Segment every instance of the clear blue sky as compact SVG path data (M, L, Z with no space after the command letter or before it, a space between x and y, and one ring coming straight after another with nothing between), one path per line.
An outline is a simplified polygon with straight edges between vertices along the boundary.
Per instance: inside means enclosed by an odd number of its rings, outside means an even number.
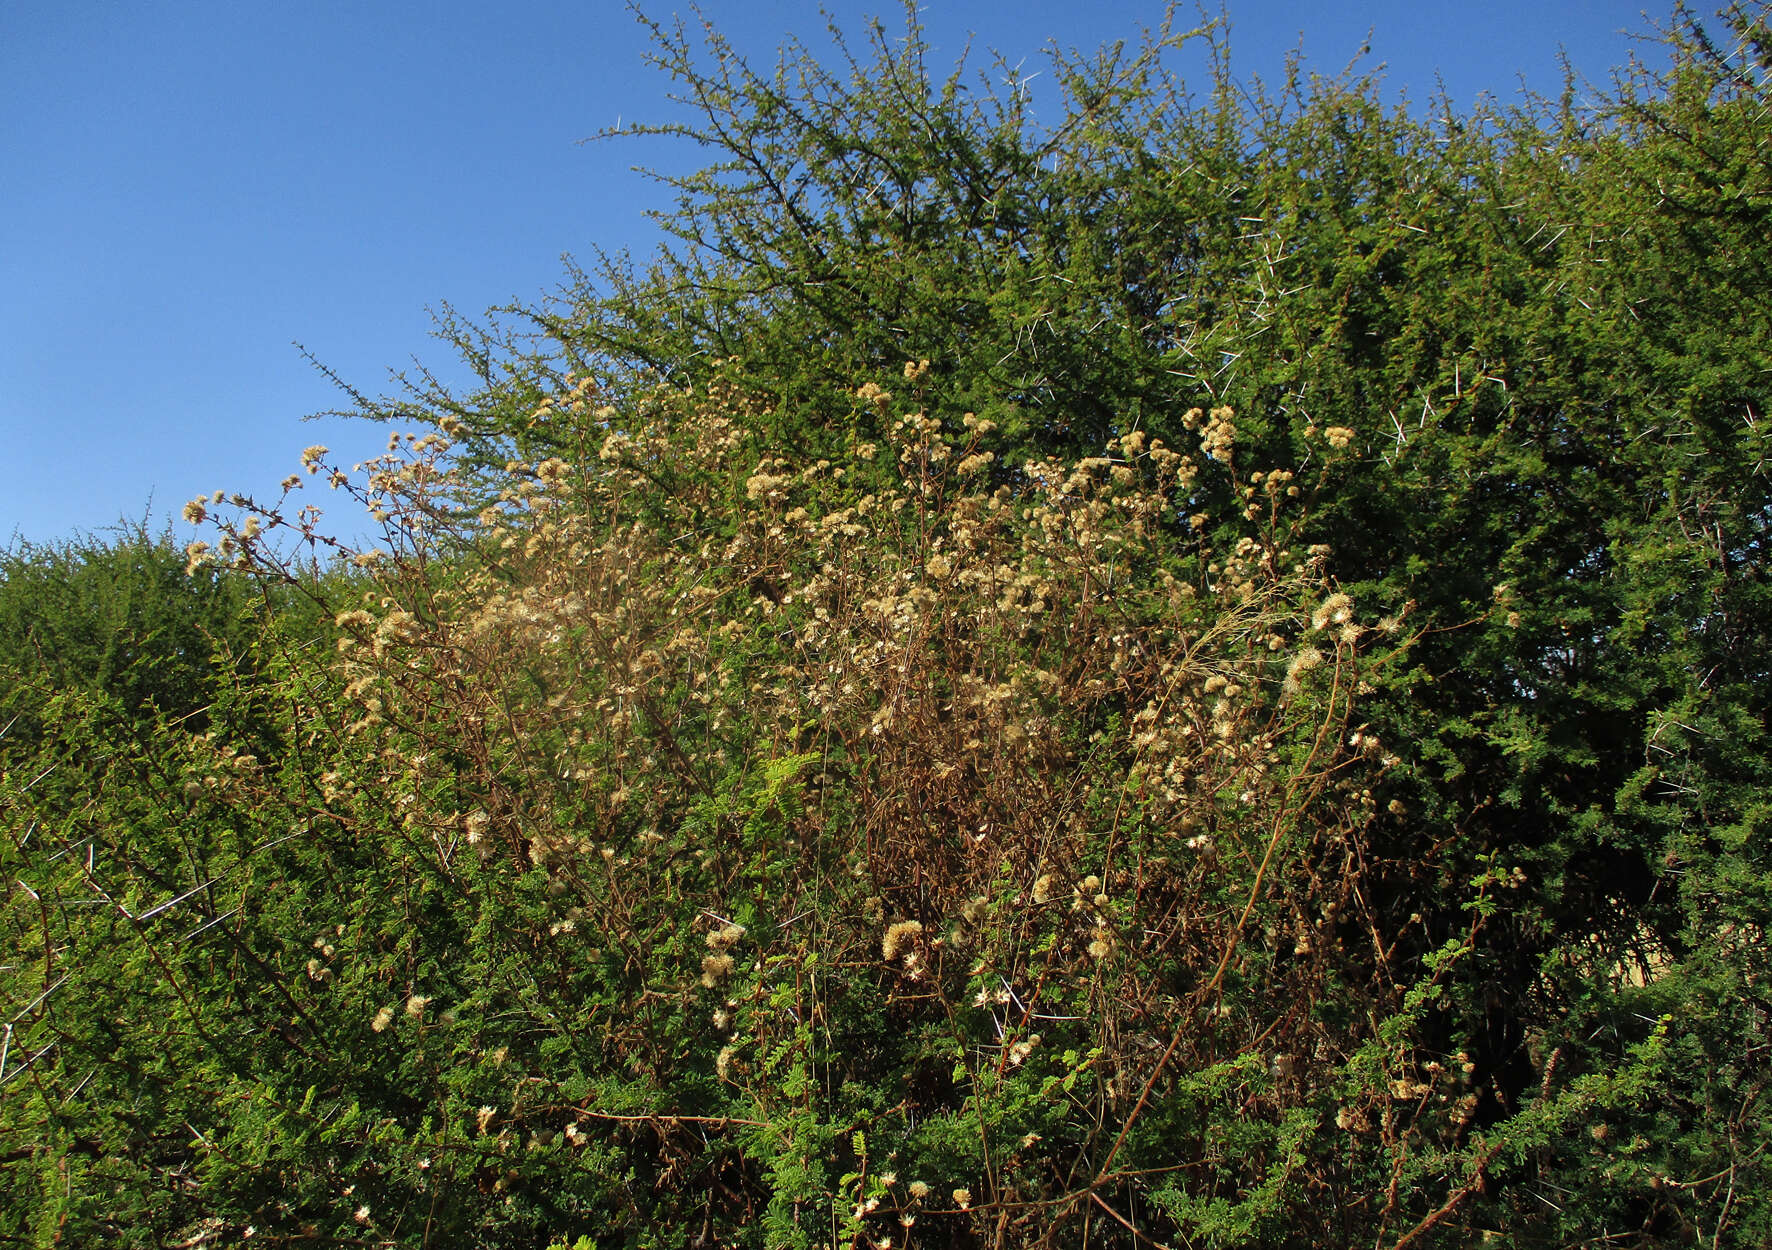
M219 488L271 494L307 444L324 441L354 461L379 452L388 431L365 423L301 422L343 399L298 353L296 341L361 390L389 391L389 370L420 360L448 370L448 355L430 339L427 309L447 302L463 312L539 297L562 279L561 255L653 246L645 209L666 206L661 189L629 169L693 156L631 140L580 146L578 140L618 121L668 119L667 81L644 65L645 34L618 0L408 0L2 0L0 29L0 539L50 540L146 515L156 529L192 496ZM1558 49L1599 82L1636 47L1622 32L1648 30L1636 4L1614 0L1494 0L1487 4L1386 0L1232 0L1234 68L1270 76L1301 39L1308 68L1337 73L1372 33L1369 65L1385 65L1387 91L1425 100L1438 72L1460 106L1486 91L1506 101L1525 83L1555 93ZM987 48L1037 69L1047 41L1089 49L1159 18L1156 0L927 0L924 19L943 65L974 33L976 65ZM704 0L699 11L762 62L788 33L820 51L829 47L816 0ZM825 0L846 29L874 11L898 21L890 3ZM689 6L660 0L646 7L661 18ZM335 533L359 532L357 518L335 516Z

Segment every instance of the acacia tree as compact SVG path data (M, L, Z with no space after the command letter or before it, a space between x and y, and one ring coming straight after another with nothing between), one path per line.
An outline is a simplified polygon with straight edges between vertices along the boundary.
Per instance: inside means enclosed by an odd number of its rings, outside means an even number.
M659 66L676 79L692 120L636 132L686 139L715 154L702 171L665 179L678 203L662 220L678 241L640 271L606 259L560 302L527 313L554 345L532 361L599 377L616 404L595 426L509 420L501 385L484 397L421 397L477 435L531 449L616 427L635 378L697 384L736 370L756 398L750 428L769 445L838 451L881 432L842 398L858 378L922 357L939 363L950 408L988 416L1006 433L998 480L1016 490L1024 459L1138 429L1182 442L1187 411L1216 400L1236 406L1242 462L1323 468L1329 449L1356 453L1300 480L1335 574L1360 598L1420 623L1423 640L1386 678L1373 723L1413 748L1385 785L1383 906L1420 924L1392 949L1399 981L1464 920L1456 884L1497 863L1516 875L1482 950L1449 984L1442 1047L1472 1056L1484 1121L1499 1121L1581 1072L1608 1070L1670 1009L1684 1022L1684 1061L1657 1070L1669 1119L1643 1130L1628 1164L1578 1151L1517 1157L1514 1177L1555 1165L1596 1186L1569 1222L1669 1231L1741 1219L1704 1120L1729 1122L1727 1157L1747 1167L1766 1128L1748 1047L1765 1018L1757 964L1765 883L1766 657L1767 157L1767 42L1764 6L1734 4L1712 30L1681 8L1665 33L1670 69L1621 71L1606 102L1584 112L1564 98L1460 115L1442 100L1429 120L1384 102L1372 78L1306 79L1296 69L1272 92L1234 82L1219 34L1161 27L1136 46L1053 60L1063 95L1056 124L1036 126L1015 77L934 76L913 15L901 41L874 25L859 55L839 39L832 69L795 44L772 72L753 70L717 32L654 24ZM1169 55L1193 37L1209 41L1216 74L1198 99L1171 73ZM1174 520L1234 512L1221 480L1202 483ZM1531 1200L1499 1196L1493 1220ZM1644 1183L1618 1188L1618 1166Z

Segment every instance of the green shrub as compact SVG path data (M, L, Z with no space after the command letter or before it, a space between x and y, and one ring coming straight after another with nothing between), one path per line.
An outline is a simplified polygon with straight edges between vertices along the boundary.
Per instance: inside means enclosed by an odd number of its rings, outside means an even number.
M1421 123L1354 78L1190 100L1165 65L1178 40L1058 64L1066 111L1040 131L1014 83L994 95L928 79L916 26L837 78L802 56L771 78L660 27L660 59L705 110L675 134L712 142L718 163L680 182L682 250L531 315L558 345L537 351L500 328L448 327L486 383L475 395L425 391L365 412L422 425L356 481L310 448L306 467L374 508L387 543L324 578L287 558L323 545L316 512L237 499L149 615L254 584L277 606L267 629L201 636L92 684L42 665L10 695L30 730L0 738L6 943L0 1235L145 1245L254 1238L395 1244L1110 1245L1761 1244L1767 1241L1767 649L1765 16L1737 5L1724 48L1682 11L1666 76L1627 75L1596 113L1549 105ZM111 629L123 648L164 636L153 623ZM136 692L170 664L184 693Z

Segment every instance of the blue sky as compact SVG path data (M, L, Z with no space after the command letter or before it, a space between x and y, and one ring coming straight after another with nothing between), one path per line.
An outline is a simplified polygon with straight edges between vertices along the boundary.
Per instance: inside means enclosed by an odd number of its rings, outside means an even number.
M4 0L0 21L0 537L45 541L145 516L156 529L192 496L222 488L270 495L306 445L323 441L353 462L385 446L384 426L301 420L344 399L293 345L299 342L354 387L390 391L389 371L423 361L449 376L448 354L429 338L429 309L446 303L465 313L542 296L563 279L562 255L653 246L646 209L667 206L664 190L631 170L635 164L685 164L694 153L633 140L579 144L603 126L673 117L666 79L645 66L646 34L618 0L429 0ZM1236 71L1271 75L1301 40L1308 68L1337 73L1372 35L1368 66L1385 65L1386 92L1424 101L1440 75L1460 107L1487 91L1506 102L1526 84L1554 94L1561 47L1579 71L1600 82L1637 47L1623 32L1649 29L1636 4L1614 0L1459 3L1242 0L1229 6ZM1157 2L927 0L923 18L943 66L974 36L974 64L988 67L987 48L1036 70L1047 42L1090 49L1160 18ZM789 33L818 51L829 47L816 0L704 0L699 11L762 63ZM874 11L899 22L897 5L827 0L824 7L848 30ZM361 533L358 518L334 515L334 533ZM689 5L648 3L659 18Z

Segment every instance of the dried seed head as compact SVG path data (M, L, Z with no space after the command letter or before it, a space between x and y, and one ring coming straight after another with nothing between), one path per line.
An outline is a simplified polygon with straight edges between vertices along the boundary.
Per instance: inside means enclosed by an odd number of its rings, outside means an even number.
M887 961L891 961L912 946L923 931L923 926L919 921L908 920L895 923L887 928L882 938L882 956Z

